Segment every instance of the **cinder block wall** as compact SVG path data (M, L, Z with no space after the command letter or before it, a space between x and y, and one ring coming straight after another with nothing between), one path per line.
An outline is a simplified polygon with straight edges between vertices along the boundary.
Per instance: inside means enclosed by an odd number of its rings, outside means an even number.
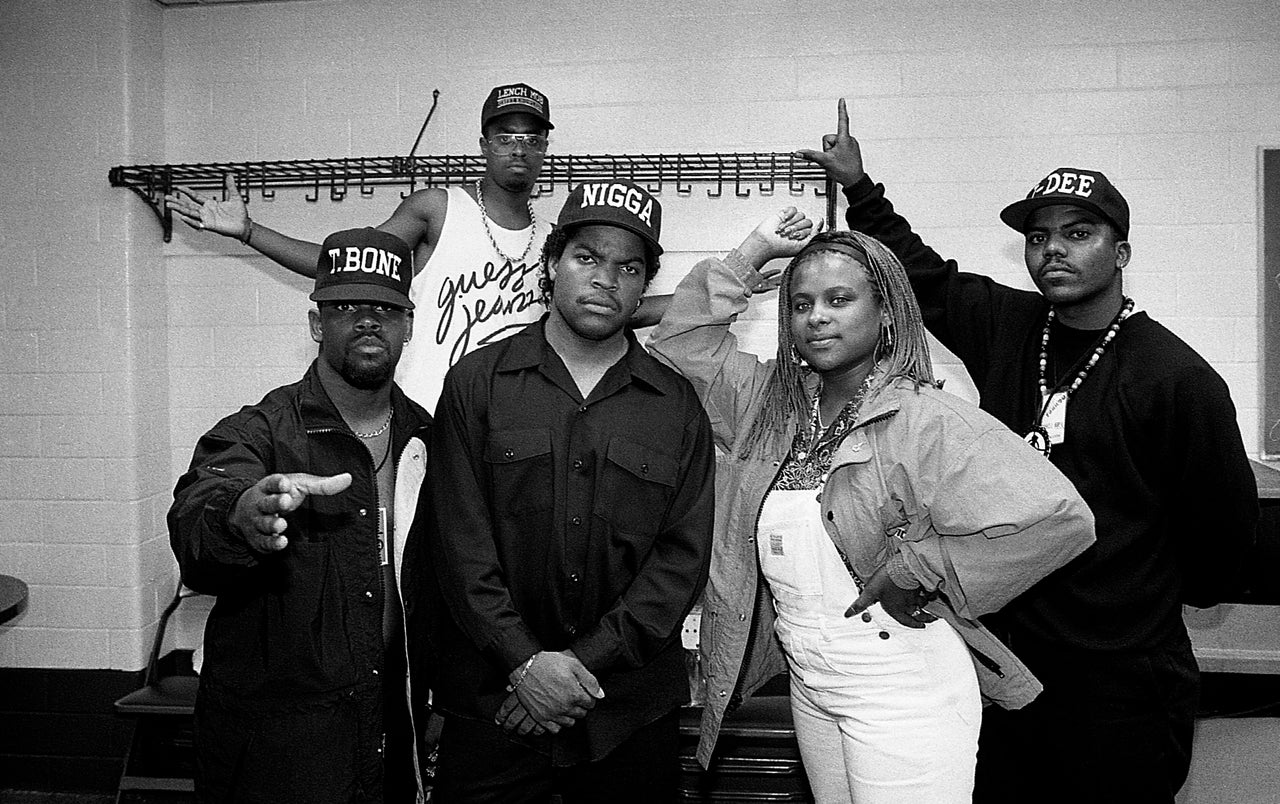
M0 666L137 669L173 572L162 523L172 484L197 438L217 418L300 374L315 351L305 330L306 283L229 240L180 228L166 246L151 212L131 192L106 186L111 165L405 154L439 88L441 100L419 153L477 153L479 104L495 83L524 80L550 95L557 127L551 147L562 153L781 151L813 145L835 125L835 98L845 96L870 170L939 252L1002 280L1025 285L1018 238L998 222L997 212L1055 166L1102 168L1124 190L1134 207L1133 258L1125 283L1140 305L1192 343L1223 373L1232 388L1247 446L1258 451L1257 148L1280 145L1280 13L1272 0L1101 2L822 3L815 0L672 4L640 0L542 4L329 0L161 7L151 0L5 1L0 29L0 150L0 242L7 252L0 301L0 569L32 582L31 609L0 632ZM667 256L655 290L669 290L700 255L729 248L770 209L795 202L821 215L825 201L808 194L709 198L697 187L687 199L665 191ZM302 190L250 202L255 219L289 233L317 240L333 229L381 222L399 201L398 190L380 189L373 197L308 203ZM772 351L772 300L753 308L740 330L751 349ZM561 191L534 202L539 215L555 216Z

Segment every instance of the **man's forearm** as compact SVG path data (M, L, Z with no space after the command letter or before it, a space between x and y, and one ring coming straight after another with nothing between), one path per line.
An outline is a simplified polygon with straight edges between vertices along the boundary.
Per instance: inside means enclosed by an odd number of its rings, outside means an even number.
M316 243L292 238L256 222L251 222L247 244L279 264L305 277L314 278L322 247Z

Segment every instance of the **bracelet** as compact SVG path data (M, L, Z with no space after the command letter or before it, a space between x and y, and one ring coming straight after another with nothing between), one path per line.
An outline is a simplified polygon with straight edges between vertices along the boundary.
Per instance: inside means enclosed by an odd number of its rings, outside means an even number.
M247 219L247 223L242 237L237 238L247 247L250 243L253 227L253 223L251 219Z
M514 692L518 689L525 679L537 655L535 652L523 665L520 670L516 681L508 687L508 691Z

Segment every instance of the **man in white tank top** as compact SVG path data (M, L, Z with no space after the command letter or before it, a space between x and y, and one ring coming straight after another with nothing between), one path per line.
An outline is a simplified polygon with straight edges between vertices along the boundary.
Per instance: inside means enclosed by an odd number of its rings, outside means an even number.
M461 187L423 189L408 196L378 229L398 236L413 247L415 279L412 294L416 309L415 329L421 334L406 346L396 372L396 381L411 398L433 411L446 370L466 352L503 337L538 318L538 274L542 246L552 222L537 220L529 199L542 168L551 124L547 97L525 83L494 87L482 108L480 148L486 162L484 178ZM226 202L180 187L165 198L170 208L189 225L235 238L295 272L312 278L320 255L320 244L291 238L252 220L230 173L225 178Z

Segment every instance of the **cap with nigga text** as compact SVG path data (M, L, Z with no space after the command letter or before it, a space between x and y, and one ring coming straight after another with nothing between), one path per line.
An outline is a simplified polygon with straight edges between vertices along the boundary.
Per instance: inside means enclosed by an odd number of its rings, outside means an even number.
M616 226L636 233L657 256L663 251L659 241L661 226L661 205L652 194L632 182L620 180L583 182L571 191L560 213L557 223L559 227L564 228L591 224Z

